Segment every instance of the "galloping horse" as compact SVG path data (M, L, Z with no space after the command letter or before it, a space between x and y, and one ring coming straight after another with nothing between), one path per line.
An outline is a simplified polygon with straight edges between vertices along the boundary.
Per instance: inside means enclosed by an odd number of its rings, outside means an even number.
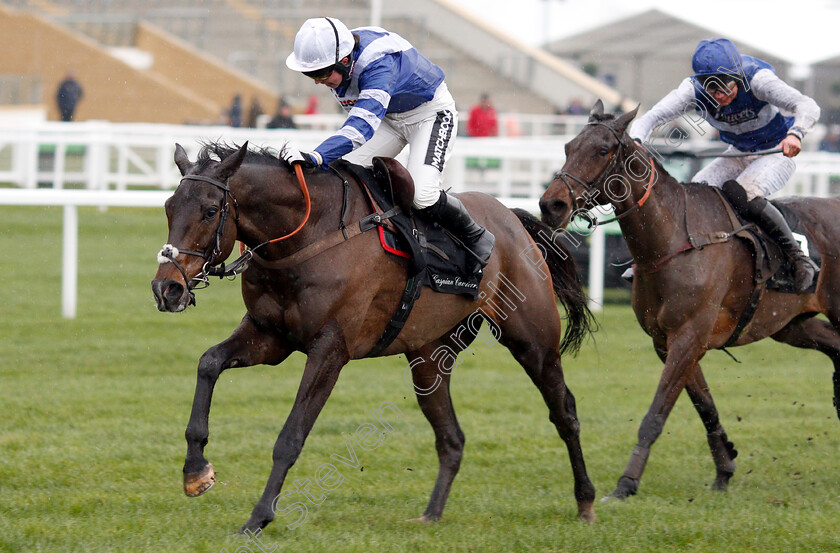
M217 143L205 144L194 163L179 144L174 157L184 179L165 205L170 232L152 288L160 311L181 312L195 299L191 289L228 256L238 238L254 257L242 275L242 293L247 312L229 338L204 352L198 364L194 403L186 431L187 453L183 471L185 493L191 497L204 493L215 481L214 469L204 456L212 391L222 371L230 368L283 362L294 350L308 355L295 402L274 446L272 469L262 496L241 531L254 531L267 525L275 516L274 508L285 479L346 363L368 357L400 304L407 282L407 260L384 252L376 232L360 232L358 222L372 212L362 190L337 174L316 169L302 172L300 189L292 168L268 150L248 151L247 143L238 149ZM461 460L465 440L451 403L448 370L435 361L450 360L473 341L484 316L494 328L494 337L509 349L541 392L557 430L570 454L579 519L593 520L594 488L587 474L580 444L575 401L564 381L560 355L576 348L591 329L591 318L573 261L556 243L536 245L532 237L551 230L530 214L513 212L488 195L468 193L459 196L473 216L496 235L496 247L481 281L477 301L465 296L423 291L398 336L380 355L407 354L419 407L433 427L440 471L421 521L439 520ZM567 310L568 324L561 342L561 323L554 294ZM338 229L345 216L351 222L344 237ZM311 184L311 200L303 177Z
M705 427L716 470L715 489L725 490L736 468L736 451L726 435L699 363L708 349L747 344L768 337L798 347L822 351L834 362L834 402L840 416L840 227L837 223L840 199L792 198L781 201L797 214L824 263L814 294L797 295L765 289L751 320L732 344L728 343L753 297L755 264L752 251L744 240L733 239L694 250L688 236L733 229L725 207L714 188L698 184L681 184L671 177L644 147L629 139L625 131L637 110L617 117L604 113L600 100L590 114L588 125L565 146L567 160L539 201L544 221L553 227L566 227L574 211L611 203L636 266L632 294L632 307L641 326L652 338L655 351L665 364L654 399L640 426L637 444L612 496L622 499L636 493L652 446L682 390L686 389ZM814 317L825 313L829 322Z

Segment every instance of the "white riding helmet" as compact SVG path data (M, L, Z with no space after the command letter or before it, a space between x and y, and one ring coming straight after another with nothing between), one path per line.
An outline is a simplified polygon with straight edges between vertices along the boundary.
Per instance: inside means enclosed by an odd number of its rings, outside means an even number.
M286 64L290 69L301 72L308 72L326 68L336 64L343 58L351 53L355 45L355 40L351 32L342 22L334 18L320 17L307 20L301 27L295 38L294 51L286 58Z

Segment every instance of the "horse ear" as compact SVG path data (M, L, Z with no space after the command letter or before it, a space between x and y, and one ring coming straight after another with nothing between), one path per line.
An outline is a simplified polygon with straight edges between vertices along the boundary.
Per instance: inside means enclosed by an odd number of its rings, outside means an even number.
M193 165L190 161L186 152L180 144L176 143L176 147L174 156L174 160L182 175L182 177L186 175L189 168Z
M635 109L622 115L615 120L613 127L618 134L622 134L626 130L630 123L635 117L639 109L639 105L637 105Z
M236 153L230 155L221 161L219 168L219 176L221 180L226 180L238 170L244 159L248 149L248 142L246 141Z
M590 112L589 122L590 122L599 118L604 115L604 106L602 101L599 99L595 102L594 106Z

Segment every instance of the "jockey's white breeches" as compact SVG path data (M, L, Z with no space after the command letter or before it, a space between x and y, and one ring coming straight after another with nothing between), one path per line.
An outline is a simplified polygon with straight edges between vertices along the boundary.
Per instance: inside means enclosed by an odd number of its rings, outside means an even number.
M454 101L445 83L440 84L433 99L407 112L386 115L370 140L352 152L344 156L345 160L368 167L372 165L373 156L396 157L408 144L409 154L407 169L413 178L415 189L414 206L419 209L429 207L438 201L443 185L443 173L445 165L450 157L458 126L458 114Z
M741 157L718 158L697 173L692 180L720 188L727 180L736 180L745 190L749 200L758 197L767 197L779 191L786 185L796 168L795 162L781 153L760 156L756 155ZM733 147L729 147L726 152L739 152Z

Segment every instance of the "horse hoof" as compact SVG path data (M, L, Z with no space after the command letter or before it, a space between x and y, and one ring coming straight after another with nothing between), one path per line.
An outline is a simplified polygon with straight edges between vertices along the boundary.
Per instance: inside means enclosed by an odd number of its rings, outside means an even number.
M252 536L259 533L268 523L261 523L257 522L250 518L237 532L237 534L244 535Z
M190 497L196 497L201 495L210 489L215 483L216 479L214 470L212 464L208 463L199 473L185 473L183 484L185 494Z
M428 516L425 514L417 518L409 519L405 520L407 522L419 524L426 524L428 525L437 522L440 518L435 518Z
M579 507L578 520L584 522L589 523L595 523L597 518L593 509L593 504L589 503L588 505L583 505Z

